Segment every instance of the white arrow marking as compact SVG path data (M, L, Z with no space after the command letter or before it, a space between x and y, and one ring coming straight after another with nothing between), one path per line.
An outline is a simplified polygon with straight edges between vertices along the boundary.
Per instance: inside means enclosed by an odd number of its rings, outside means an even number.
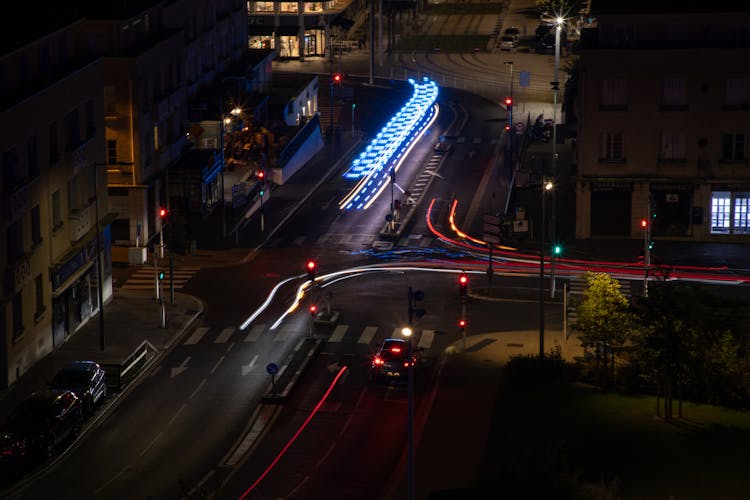
M255 368L255 364L258 358L258 355L255 355L254 357L248 365L243 365L242 368L242 375L244 376Z
M179 367L171 367L170 378L173 378L178 375L187 370L187 364L191 358L189 355L182 363Z

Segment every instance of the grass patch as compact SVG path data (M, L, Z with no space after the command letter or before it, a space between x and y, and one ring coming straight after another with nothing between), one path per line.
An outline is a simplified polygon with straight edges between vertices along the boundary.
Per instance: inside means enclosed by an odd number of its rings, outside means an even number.
M528 492L530 487L546 496L552 491L565 491L577 498L616 496L622 498L743 498L747 495L746 451L750 445L750 414L707 405L683 404L684 419L668 423L655 417L655 398L604 393L596 389L567 383L501 389L497 404L483 472L485 484Z
M485 52L489 38L485 35L447 35L443 36L421 35L413 35L400 39L395 48L396 51L405 52L410 52L415 50L421 52L435 52L436 47L441 52L465 52L477 49Z
M424 12L428 15L471 15L494 14L500 14L505 7L505 2L490 2L486 3L445 3L428 5Z

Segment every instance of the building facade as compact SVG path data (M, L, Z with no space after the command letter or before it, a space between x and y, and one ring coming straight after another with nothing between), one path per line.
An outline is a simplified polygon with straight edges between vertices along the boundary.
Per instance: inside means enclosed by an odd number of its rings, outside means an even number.
M675 2L592 2L596 27L584 30L581 41L578 106L576 238L617 237L644 238L644 219L652 237L691 241L750 242L750 166L747 141L750 130L750 68L739 62L750 58L750 9L727 1L706 5L689 2L669 7Z
M110 221L104 165L105 155L104 98L103 92L104 70L101 60L76 51L76 32L81 23L74 21L22 45L14 47L0 56L0 71L3 76L0 147L2 155L2 190L0 246L3 280L0 297L0 386L5 387L13 383L37 361L52 351L99 310L99 286L105 301L112 296ZM104 279L99 279L102 268Z

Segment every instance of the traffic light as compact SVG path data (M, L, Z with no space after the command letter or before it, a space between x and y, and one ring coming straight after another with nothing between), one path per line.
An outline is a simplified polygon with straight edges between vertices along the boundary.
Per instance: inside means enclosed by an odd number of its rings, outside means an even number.
M160 271L158 274L158 280L160 281L164 280L165 276L165 272L164 271Z
M460 328L462 332L464 332L466 328L466 324L467 324L465 319L460 319L458 323L458 325Z
M506 110L508 111L512 110L512 106L513 102L512 103L512 98L508 97L507 96L504 100L505 106L506 106Z
M342 80L342 75L339 73L335 73L333 76L333 83L336 85L340 85Z
M640 222L640 227L643 229L647 229L648 227L648 220L644 218L642 218Z
M310 305L309 307L309 311L312 318L313 317L316 315L317 310L317 306L315 305Z
M648 244L648 249L651 250L653 249L654 245L654 241L652 240L650 240Z
M264 192L265 190L263 186L262 185L259 191L259 196L262 197L264 196Z
M460 296L462 296L462 297L467 295L468 277L463 271L459 277Z
M560 256L562 253L562 246L559 244L555 244L553 247L552 252L555 257Z
M167 217L168 213L166 208L162 207L161 206L159 213L159 215L161 219L165 219Z
M265 174L264 170L260 169L262 170L258 170L256 176L257 174L257 179L260 181L264 180L265 176Z
M316 265L315 261L311 260L310 259L307 263L307 270L308 280L312 282L313 281L315 280L316 272Z
M506 124L505 127L505 131L508 132L512 129L511 128L509 124Z

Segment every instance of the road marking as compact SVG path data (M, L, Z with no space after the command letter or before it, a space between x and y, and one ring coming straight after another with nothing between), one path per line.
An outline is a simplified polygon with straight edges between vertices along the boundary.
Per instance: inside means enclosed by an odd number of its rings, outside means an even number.
M186 404L182 404L182 405L178 410L172 417L169 421L168 420L167 426L170 426L176 419L184 409L185 407L186 409Z
M214 343L226 343L234 332L234 328L225 328L214 341Z
M431 346L434 339L435 331L433 330L423 330L417 346L418 348L422 348L426 349Z
M330 342L340 342L344 336L347 331L349 327L348 325L337 325L328 340Z
M198 386L191 394L188 399L192 399L199 391L205 384L207 380L204 378Z
M192 345L197 344L208 331L210 329L207 327L200 327L185 341L184 345Z
M223 361L225 357L223 356L221 356L221 357L210 371L210 374L213 374L219 366Z
M245 337L244 342L253 342L257 341L260 335L262 334L266 327L265 323L261 324L257 324L253 326L247 336Z
M371 342L377 331L377 327L371 326L366 326L358 340L358 344L359 343L369 344Z
M127 465L122 468L119 472L108 481L101 485L98 489L94 490L94 494L98 494L109 485L116 481L120 476L124 475L124 474L133 467L131 465Z
M256 354L248 365L242 365L242 375L244 376L255 368L255 365L257 360L259 356Z
M176 367L172 367L170 371L170 378L173 378L178 375L182 373L188 369L187 364L190 360L191 358L189 355L182 363L182 364Z
M148 451L163 434L163 432L159 432L154 438L146 447L143 451L139 452L141 457L145 455Z

